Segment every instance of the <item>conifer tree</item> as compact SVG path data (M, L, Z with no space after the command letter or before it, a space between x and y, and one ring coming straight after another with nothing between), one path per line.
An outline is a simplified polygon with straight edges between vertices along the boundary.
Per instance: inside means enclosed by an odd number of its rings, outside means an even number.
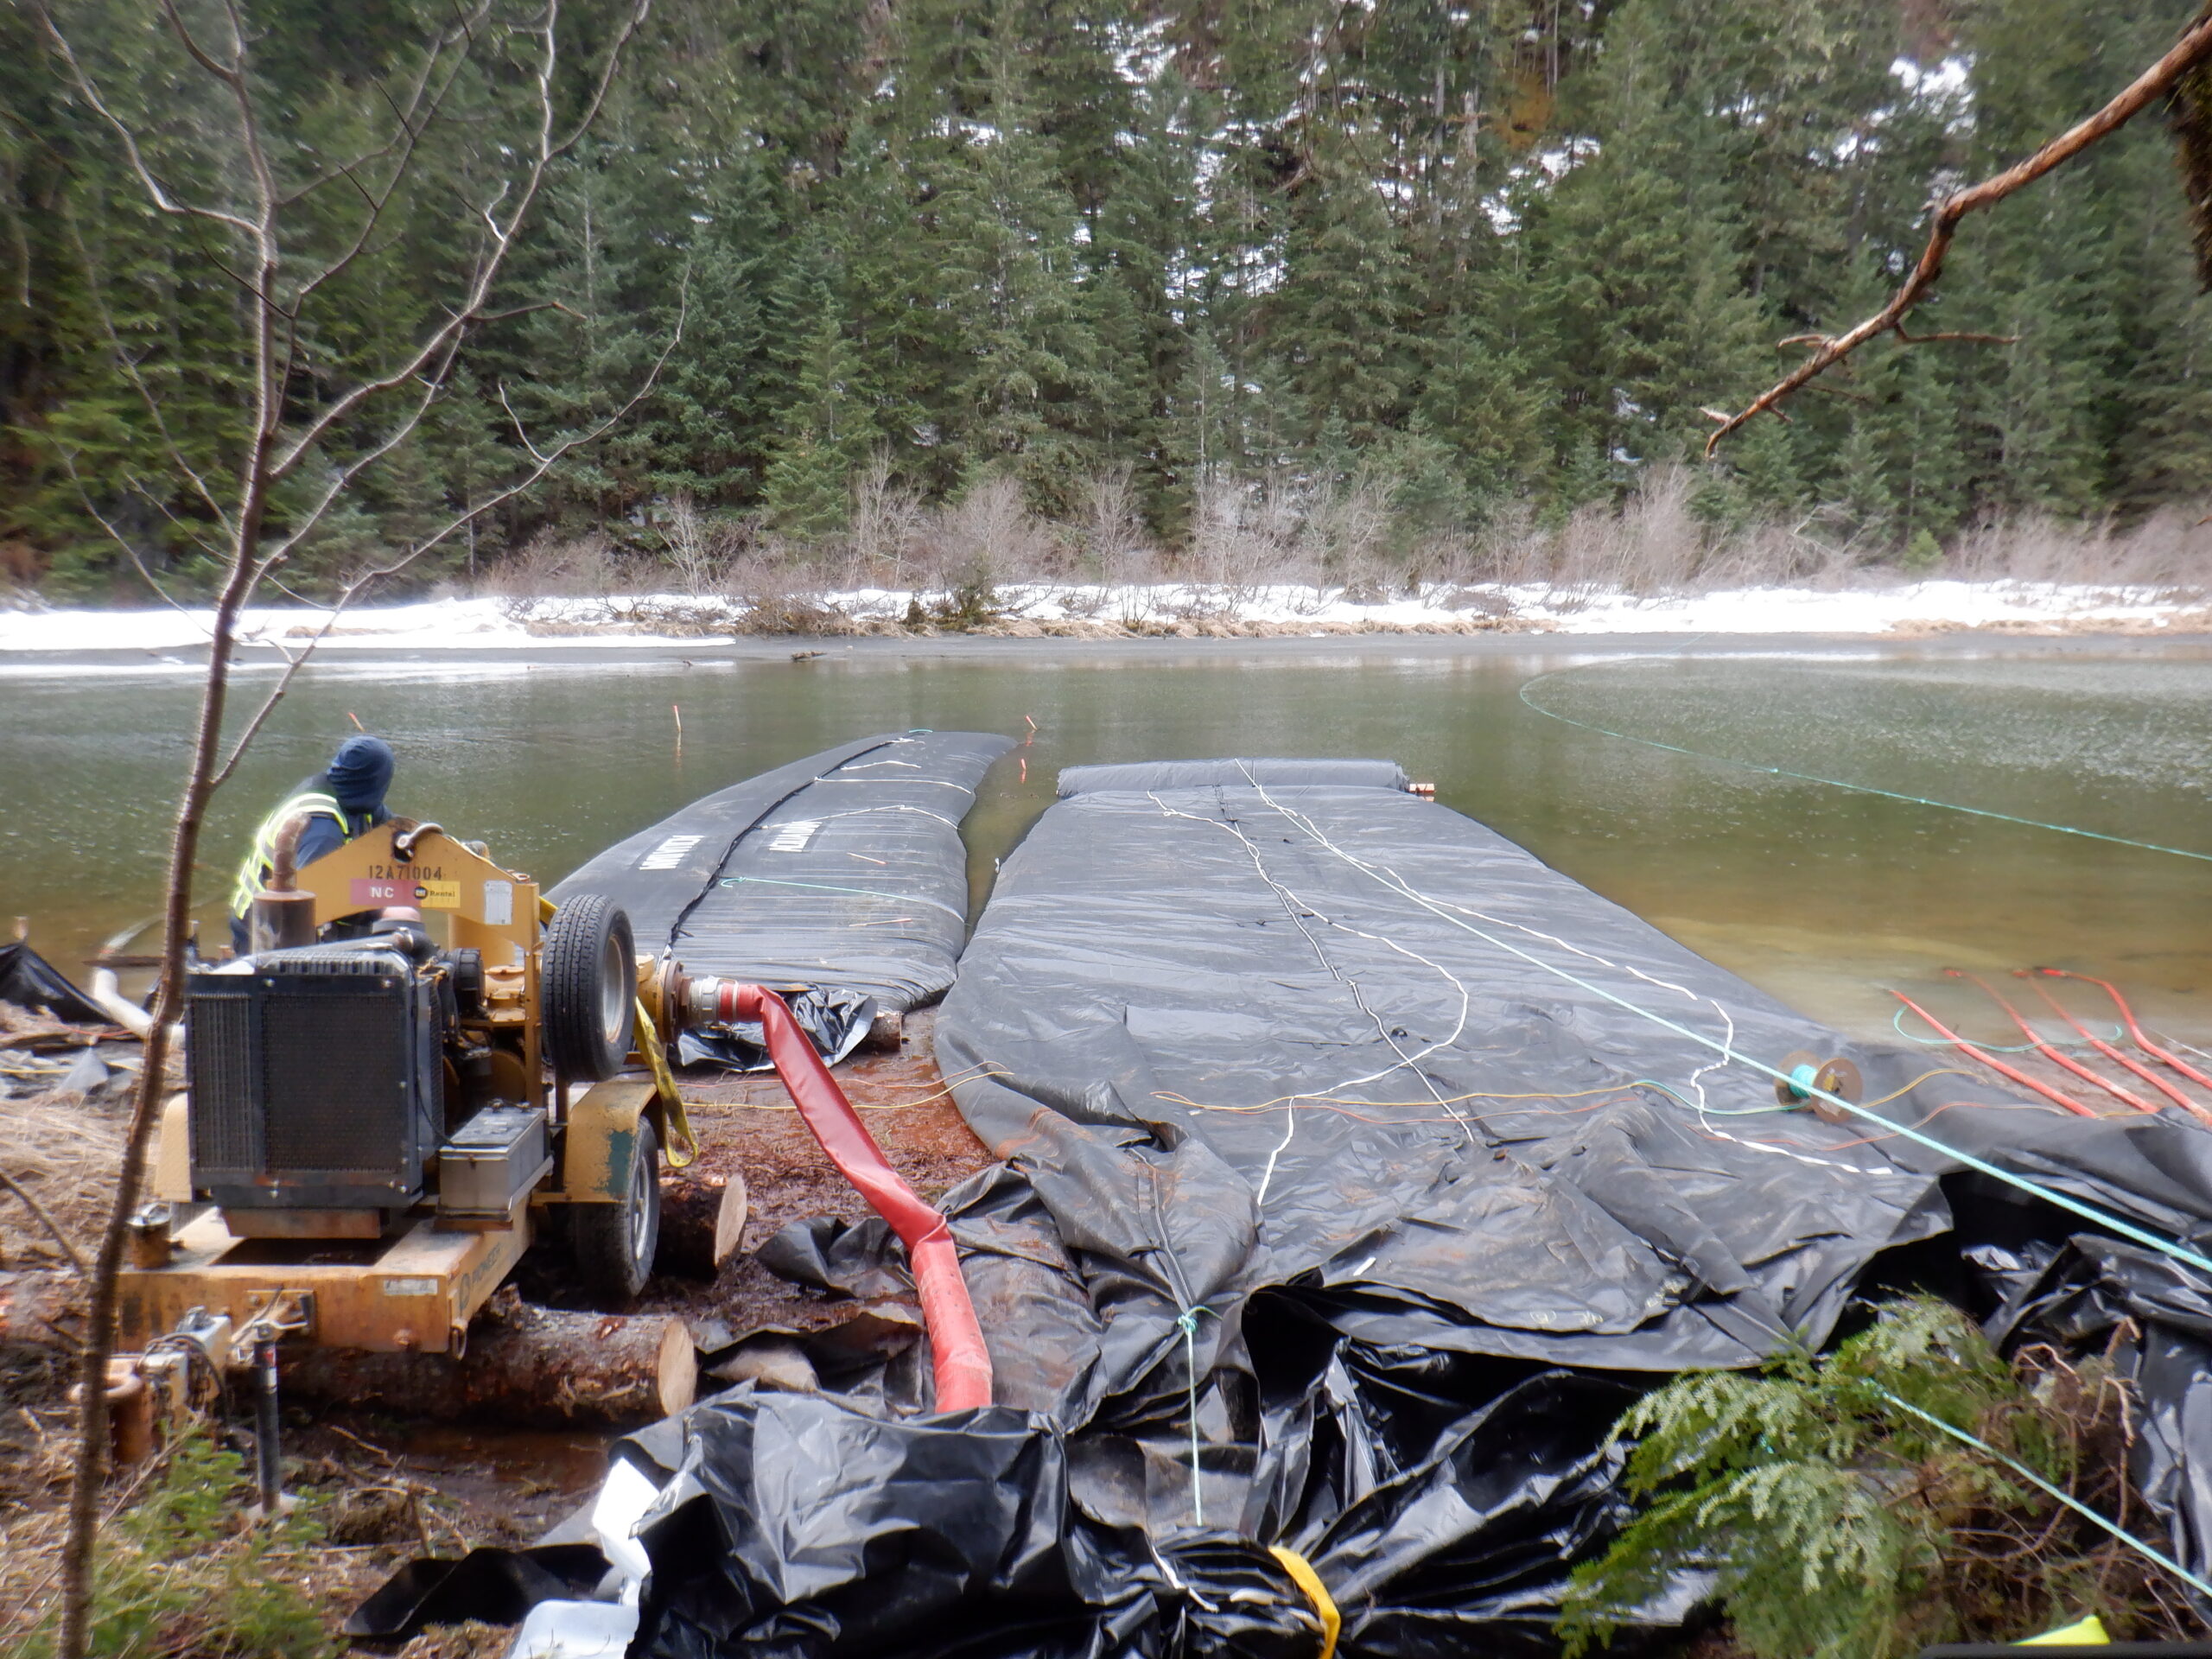
M1854 419L1837 461L1837 503L1849 516L1856 541L1878 554L1893 550L1897 529L1897 495L1890 476L1879 421L1871 414Z
M826 289L817 289L818 318L799 357L793 401L784 410L780 423L784 434L773 446L763 485L762 504L776 528L803 539L816 539L840 531L849 519L852 482L879 440L859 355L846 337L840 309Z
M1402 421L1414 372L1414 341L1408 331L1408 263L1398 232L1374 179L1348 154L1319 159L1294 199L1286 248L1284 281L1267 308L1267 337L1271 353L1283 366L1283 385L1300 400L1310 418L1333 413L1342 419L1350 442L1363 448Z
M1053 168L1050 147L1036 131L1011 47L1002 46L993 55L985 122L950 147L934 205L933 250L950 315L967 361L950 375L944 404L963 481L1005 467L1020 478L1038 504L1067 505L1064 493L1093 459L1080 436L1102 387L1094 311L1075 255L1075 205Z

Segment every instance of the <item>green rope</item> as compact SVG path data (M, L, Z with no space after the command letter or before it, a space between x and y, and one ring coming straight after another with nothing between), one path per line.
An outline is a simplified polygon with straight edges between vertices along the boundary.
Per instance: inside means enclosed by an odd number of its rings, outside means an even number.
M1520 700L1532 711L1573 727L1620 740L1752 772L1808 782L1910 804L1938 808L2016 824L2205 861L2212 861L2212 855L1955 803L1897 792L1783 768L1759 765L1612 729L1565 715L1535 702L1529 695L1531 688L1553 675L1542 675L1523 683L1519 691ZM1554 673L1573 672L1577 670L1560 670Z
M1973 1045L1986 1052L2005 1053L2032 1052L2039 1046L2063 1048L2086 1048L2094 1046L2091 1042L2052 1039L2042 1045L2033 1044L2007 1045L1978 1042ZM1905 1009L1901 1006L1893 1011L1892 1026L1897 1034L1904 1040L1922 1046L1950 1047L1955 1046L1952 1039L1916 1036L1904 1030L1901 1021ZM2125 1033L2120 1027L2113 1026L2106 1041L2117 1043Z
M2044 1493L2171 1573L2206 1598L2212 1598L2212 1586L2155 1547L2081 1502L1968 1431L1963 1430L1882 1389L1874 1391L1893 1406L1990 1458Z
M1794 1109L1780 1103L1747 1108L1719 1108L1700 1105L1673 1087L1653 1079L1632 1078L1630 1087L1647 1087L1667 1096L1685 1108L1717 1116L1761 1116Z
M1198 1385L1195 1340L1198 1317L1212 1315L1212 1309L1201 1305L1180 1313L1175 1325L1182 1332L1185 1346L1193 1524L1201 1527L1205 1524L1200 1468L1200 1433L1198 1421Z

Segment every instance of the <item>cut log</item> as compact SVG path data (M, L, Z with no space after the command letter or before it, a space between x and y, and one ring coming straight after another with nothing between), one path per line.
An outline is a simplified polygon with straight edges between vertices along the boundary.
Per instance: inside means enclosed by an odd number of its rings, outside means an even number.
M639 1425L681 1411L696 1398L698 1369L695 1343L682 1319L661 1314L613 1316L496 1303L474 1325L463 1356L381 1353L285 1344L283 1385L297 1396L431 1419L485 1416L527 1426ZM0 1273L0 1349L30 1347L73 1354L83 1322L81 1281L73 1272L33 1270Z
M677 1175L663 1182L660 1227L654 1265L657 1273L699 1280L713 1280L738 1249L747 1216L747 1190L741 1175Z
M74 1352L82 1330L85 1307L82 1279L75 1272L58 1270L0 1271L0 1348L27 1346Z
M696 1397L697 1356L690 1334L680 1318L655 1314L621 1316L557 1311L524 1305L485 1313L472 1328L466 1352L460 1357L303 1348L286 1351L282 1383L293 1395L408 1416L446 1420L475 1416L537 1427L587 1423L634 1427L681 1411Z

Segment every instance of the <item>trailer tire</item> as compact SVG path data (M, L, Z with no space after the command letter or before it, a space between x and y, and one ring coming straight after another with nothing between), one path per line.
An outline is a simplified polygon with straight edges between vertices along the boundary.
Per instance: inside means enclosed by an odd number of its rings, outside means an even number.
M620 1072L632 1046L637 993L634 939L626 912L601 894L582 894L562 904L545 930L542 946L541 994L545 1047L557 1075L572 1081L602 1082Z
M593 1299L619 1306L633 1301L649 1281L658 1240L661 1205L657 1135L650 1120L639 1118L629 1182L624 1198L617 1203L583 1203L567 1205L571 1254L583 1287Z

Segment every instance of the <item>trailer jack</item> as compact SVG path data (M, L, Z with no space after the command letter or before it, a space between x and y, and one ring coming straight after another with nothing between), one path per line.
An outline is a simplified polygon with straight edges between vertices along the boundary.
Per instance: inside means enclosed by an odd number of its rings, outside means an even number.
M312 1292L281 1288L270 1294L233 1338L229 1355L233 1367L251 1370L256 1385L256 1468L258 1502L249 1512L249 1519L257 1522L281 1518L296 1503L283 1493L278 1356L279 1344L289 1336L310 1333L314 1324Z

